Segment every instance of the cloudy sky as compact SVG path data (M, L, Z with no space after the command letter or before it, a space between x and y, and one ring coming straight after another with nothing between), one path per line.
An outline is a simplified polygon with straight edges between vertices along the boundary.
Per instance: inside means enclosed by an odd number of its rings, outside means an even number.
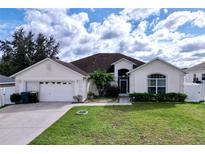
M2 40L11 38L12 32L22 26L27 31L31 30L36 33L41 32L48 36L53 35L60 44L60 51L59 55L62 60L70 61L76 59L101 52L119 52L124 54L146 62L156 57L160 57L167 61L180 67L188 67L201 62L205 61L205 9L122 9L94 9L91 8L87 9L0 9L0 39Z

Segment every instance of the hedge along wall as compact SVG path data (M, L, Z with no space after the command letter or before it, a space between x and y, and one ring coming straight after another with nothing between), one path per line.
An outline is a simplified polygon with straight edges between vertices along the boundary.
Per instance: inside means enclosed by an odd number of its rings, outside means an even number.
M158 94L142 93L130 93L129 95L131 103L132 102L184 102L187 96L186 94L180 93L172 93Z

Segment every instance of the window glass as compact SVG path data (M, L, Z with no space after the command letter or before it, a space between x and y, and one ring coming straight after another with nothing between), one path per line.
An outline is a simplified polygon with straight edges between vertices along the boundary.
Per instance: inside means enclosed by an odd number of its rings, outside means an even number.
M159 87L160 86L165 86L165 80L163 79L158 79L157 83Z
M152 74L147 77L149 78L165 78L165 75L159 74Z
M163 93L166 93L166 91L165 87L158 87L157 89L157 93L161 93L159 94Z
M156 92L156 88L154 87L148 87L148 93L150 93L155 94Z
M152 94L162 93L166 93L166 76L161 74L152 74L148 76L148 93L154 93Z
M156 86L156 80L155 79L153 80L154 79L149 79L148 82L148 86Z

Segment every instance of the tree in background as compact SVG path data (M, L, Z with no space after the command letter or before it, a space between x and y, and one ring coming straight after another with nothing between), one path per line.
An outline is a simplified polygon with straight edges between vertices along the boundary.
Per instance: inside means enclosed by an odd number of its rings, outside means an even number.
M59 43L56 43L55 39L51 36L47 37L41 33L39 33L36 37L35 39L34 34L32 31L26 33L23 28L22 28L14 32L14 33L11 41L5 40L4 41L0 40L0 53L2 53L2 57L0 59L0 74L2 74L8 76L13 74L27 67L48 57L51 58L57 58L56 55L58 54L59 50Z
M89 79L93 80L96 85L97 88L100 96L103 96L105 89L106 86L110 84L110 82L114 80L113 74L112 76L110 73L106 73L105 71L101 70L97 70L95 71L94 72L90 74L90 78Z

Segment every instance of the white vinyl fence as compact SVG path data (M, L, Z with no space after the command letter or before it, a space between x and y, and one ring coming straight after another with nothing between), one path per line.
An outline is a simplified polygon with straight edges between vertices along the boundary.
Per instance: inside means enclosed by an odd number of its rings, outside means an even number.
M205 99L205 84L188 83L185 83L184 86L184 93L187 94L187 100L185 101L193 102L197 102L204 101Z
M12 102L10 100L10 95L14 93L15 92L15 88L13 87L5 87L1 88L0 86L0 106L2 106L8 104L12 104Z

